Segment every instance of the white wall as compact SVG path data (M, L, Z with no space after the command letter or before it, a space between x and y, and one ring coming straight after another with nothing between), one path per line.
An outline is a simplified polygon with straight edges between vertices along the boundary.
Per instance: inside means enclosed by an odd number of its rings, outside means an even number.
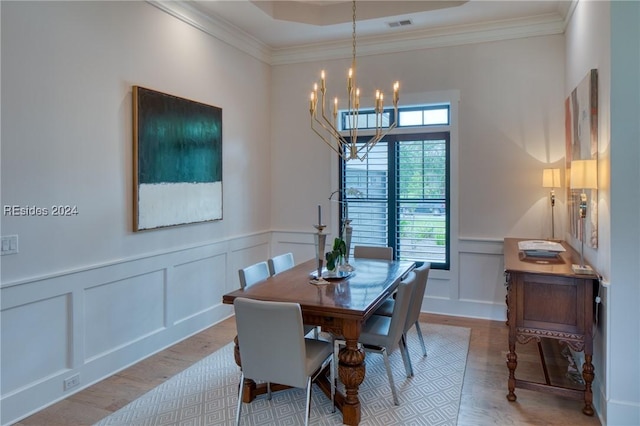
M2 424L7 424L147 356L206 327L232 313L230 307L221 305L222 294L238 287L236 269L270 255L270 201L269 122L270 66L143 2L2 2L2 144L1 149L2 205L35 206L45 208L62 203L77 206L77 217L1 217L2 235L19 235L19 253L1 257L1 314ZM223 108L223 221L136 233L132 233L132 85L143 86ZM80 386L64 392L63 380L79 373Z
M609 355L608 365L610 369L607 378L607 422L612 425L625 424L640 424L640 316L637 311L640 303L640 184L640 68L640 4L636 2L617 2L611 2L611 110L610 199L611 221L610 279L611 283L609 302L610 322L608 329Z
M628 182L640 182L640 134L638 120L640 105L640 8L637 2L605 2L583 1L578 4L566 30L566 46L567 56L565 97L592 68L598 68L599 187L598 191L599 245L597 249L585 248L585 256L603 277L605 285L601 290L602 300L600 322L595 328L594 343L594 363L596 378L594 382L594 404L603 424L620 425L640 425L640 319L637 308L640 303L640 286L638 282L640 258L640 195L637 185ZM580 243L574 240L574 247Z
M399 78L401 84L400 103L404 105L432 100L442 94L445 98L453 92L458 94L458 129L452 140L458 150L452 181L452 200L456 214L452 218L452 271L432 271L423 309L433 312L496 319L505 319L502 239L507 236L539 238L550 237L551 231L548 191L541 187L542 169L551 165L559 168L564 157L564 40L562 34L530 38L362 57L358 58L358 77L364 93L372 93L374 86L390 88L393 81ZM329 203L328 196L337 186L337 161L332 160L332 152L309 128L308 95L321 70L326 69L329 95L340 97L345 88L345 74L351 60L343 59L273 66L272 72L273 104L272 224L275 230L311 231L318 204L333 211L328 224L335 232L337 208ZM559 193L557 207L556 235L561 235L564 197ZM288 245L284 237L278 246L285 248L295 248L295 238Z
M610 279L609 255L611 246L610 235L610 189L608 183L608 171L610 167L610 84L611 80L609 2L579 2L576 7L566 29L566 67L564 97L568 97L570 93L587 74L590 69L598 69L598 143L599 177L598 204L598 249L593 249L585 245L584 249L585 257L606 280ZM606 420L605 400L608 356L607 341L608 315L611 308L607 288L603 287L601 291L602 304L599 309L600 313L598 326L594 328L594 355L593 362L595 371L594 390L594 406L602 421ZM575 247L580 250L580 241L575 239L568 232L563 236Z

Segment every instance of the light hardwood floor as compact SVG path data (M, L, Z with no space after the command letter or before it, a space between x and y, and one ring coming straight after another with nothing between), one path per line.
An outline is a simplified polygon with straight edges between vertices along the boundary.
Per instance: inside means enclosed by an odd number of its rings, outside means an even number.
M458 420L459 426L506 425L578 425L583 426L600 425L597 416L589 417L582 414L582 402L532 391L516 389L517 401L512 403L506 400L508 371L505 363L507 348L508 329L504 322L481 320L426 314L421 314L421 321L471 328L471 337ZM69 426L90 425L114 412L187 367L232 341L236 333L234 319L230 318L149 358L138 363L15 424L22 426ZM517 347L519 365L516 373L518 378L545 382L537 346L530 343ZM562 360L548 363L550 372L567 369Z

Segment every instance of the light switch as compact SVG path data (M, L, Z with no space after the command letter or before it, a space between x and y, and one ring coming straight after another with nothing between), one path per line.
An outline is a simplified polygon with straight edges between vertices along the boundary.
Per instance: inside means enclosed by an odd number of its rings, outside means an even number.
M4 255L14 254L18 253L18 235L12 235L8 236L3 236L1 242L1 254Z

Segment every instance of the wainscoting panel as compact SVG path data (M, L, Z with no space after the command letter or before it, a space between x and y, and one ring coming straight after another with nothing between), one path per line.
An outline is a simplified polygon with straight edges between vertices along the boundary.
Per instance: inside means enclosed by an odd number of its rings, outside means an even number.
M222 295L238 287L237 268L268 258L270 254L271 235L268 231L190 247L178 248L69 271L65 271L15 282L3 282L0 290L2 339L0 364L2 370L1 425L11 424L58 401L220 321L234 313L231 306L222 304Z
M1 347L2 371L2 393L12 393L24 386L36 386L39 381L68 369L70 358L70 330L67 312L70 306L68 294L63 294L56 297L40 300L14 307L2 311L1 320L2 343Z
M104 284L86 289L84 299L85 312L84 321L84 327L85 357L87 362L124 346L129 345L153 333L162 330L165 326L165 276L164 271L160 270L118 281Z
M177 324L220 304L226 287L225 279L226 275L226 255L218 255L176 265L171 276L170 300L173 300L172 311L173 323Z
M496 303L503 304L505 300L506 290L504 284L504 264L502 255L498 256L492 254L476 253L460 253L460 300Z
M430 272L427 287L425 293L426 297L437 298L444 298L449 299L451 282L451 279L447 278L441 278L435 277L435 270Z

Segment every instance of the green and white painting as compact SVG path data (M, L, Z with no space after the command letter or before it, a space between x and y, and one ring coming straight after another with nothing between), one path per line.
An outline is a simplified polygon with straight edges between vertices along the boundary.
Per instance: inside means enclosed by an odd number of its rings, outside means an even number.
M137 86L133 86L134 158L134 230L138 231L184 224L222 219L222 112L221 108L166 94Z

